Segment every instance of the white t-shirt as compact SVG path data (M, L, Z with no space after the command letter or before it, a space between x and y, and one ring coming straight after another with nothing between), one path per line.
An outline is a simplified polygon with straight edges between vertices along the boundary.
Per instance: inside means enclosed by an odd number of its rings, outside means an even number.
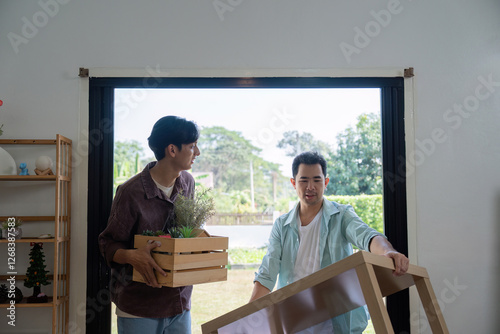
M171 195L173 190L173 185L170 187L166 187L160 184L155 180L153 179L154 182L159 189L163 191L166 195L166 196L170 198Z
M167 197L170 197L172 193L173 189L174 186L168 187L163 186L153 179L157 187L165 193ZM116 308L116 312L115 312L118 317L129 318L141 318L127 313L121 310L117 307Z
M299 247L293 273L293 281L296 281L309 275L321 269L320 266L320 254L319 245L321 225L322 215L323 210L322 207L312 221L307 225L303 227L300 219L299 210L297 210L297 217L299 236ZM331 320L327 320L297 333L298 334L329 334L333 333L333 329Z
M320 209L318 213L308 225L304 226L303 227L300 219L299 210L297 210L297 217L299 237L299 245L293 275L293 281L296 281L317 271L320 269L319 244L320 231L321 225L322 209Z

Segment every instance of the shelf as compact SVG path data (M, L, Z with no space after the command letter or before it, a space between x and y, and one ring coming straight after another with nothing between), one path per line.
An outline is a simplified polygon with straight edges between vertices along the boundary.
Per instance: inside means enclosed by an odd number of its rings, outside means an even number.
M0 221L5 221L9 219L14 217L19 219L23 221L23 224L29 222L45 222L49 221L54 222L55 220L55 216L20 216L13 215L9 216L0 216ZM60 217L61 219L65 217Z
M47 243L53 243L55 242L55 238L35 238L31 237L29 238L25 238L17 239L16 238L15 243L29 243L33 242L40 243L38 242ZM9 243L8 239L0 239L0 243ZM60 241L66 241L63 239L68 239L66 238L59 238Z
M27 303L27 298L23 298L23 300L19 303L15 303L16 310L18 308L37 308L44 307L51 308L54 306L54 302L53 297L49 296L48 297L48 302L46 303ZM56 300L55 304L58 305L68 300L68 297L60 297ZM0 308L6 308L10 306L10 304L4 303L5 304L0 304Z
M52 139L48 140L28 139L3 139L1 140L0 141L0 145L20 144L27 145L55 145L57 144L57 140Z
M11 276L15 276L16 280L17 281L21 281L25 279L26 279L27 276L25 275L0 275L0 281L5 281L11 277ZM65 280L67 275L63 274L62 275L58 275L60 276L60 280ZM53 276L54 275L50 274L46 276L48 277L48 279L52 281L53 280Z
M15 304L16 309L18 308L43 307L52 308L53 306L53 297L48 297L48 302L46 303L27 303L27 298L22 298L24 299L20 302ZM10 306L10 304L3 303L5 304L0 304L0 308L5 308Z
M0 181L55 181L57 176L53 175L41 175L43 176L35 175L0 175Z

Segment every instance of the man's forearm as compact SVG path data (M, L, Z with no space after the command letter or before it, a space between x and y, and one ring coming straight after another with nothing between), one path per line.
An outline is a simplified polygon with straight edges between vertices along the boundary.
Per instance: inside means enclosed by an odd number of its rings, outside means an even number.
M257 281L255 281L254 286L254 288L249 302L251 302L261 297L270 293L270 290Z
M369 250L372 253L379 255L383 255L389 252L394 251L392 252L397 252L389 241L385 238L381 236L377 236L373 237L370 243Z
M161 287L156 278L155 271L166 277L166 274L160 266L154 260L151 255L151 250L162 245L158 242L148 242L146 245L138 249L118 249L113 256L113 261L120 264L129 264L133 266L135 270L139 272L143 277L147 285L159 288Z
M371 252L378 255L382 255L393 259L395 267L394 275L399 276L404 274L408 269L409 265L409 261L407 257L403 254L398 252L387 239L381 236L377 236L371 239L369 248Z
M115 262L119 264L130 264L131 251L135 251L132 249L118 249L113 256L113 262Z

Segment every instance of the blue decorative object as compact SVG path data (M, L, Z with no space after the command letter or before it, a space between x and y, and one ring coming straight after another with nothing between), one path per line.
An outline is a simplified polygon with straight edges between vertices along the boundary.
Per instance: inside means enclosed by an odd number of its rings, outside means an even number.
M29 175L28 169L26 163L21 163L19 167L21 170L20 174L18 175Z

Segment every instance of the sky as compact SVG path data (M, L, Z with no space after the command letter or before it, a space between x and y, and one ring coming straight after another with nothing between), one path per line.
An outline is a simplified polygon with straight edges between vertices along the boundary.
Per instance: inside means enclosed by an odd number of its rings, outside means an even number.
M281 164L281 170L285 176L291 176L291 163L293 158L287 157L282 149L276 147L284 132L294 130L311 133L317 139L335 146L337 134L350 126L355 126L357 116L364 113L373 113L380 114L380 92L379 88L361 89L315 89L237 89L115 89L115 141L136 140L142 144L148 156L153 156L147 145L147 139L155 122L163 116L176 115L193 121L201 127L220 126L239 132L255 146L262 149L261 156L265 160Z

